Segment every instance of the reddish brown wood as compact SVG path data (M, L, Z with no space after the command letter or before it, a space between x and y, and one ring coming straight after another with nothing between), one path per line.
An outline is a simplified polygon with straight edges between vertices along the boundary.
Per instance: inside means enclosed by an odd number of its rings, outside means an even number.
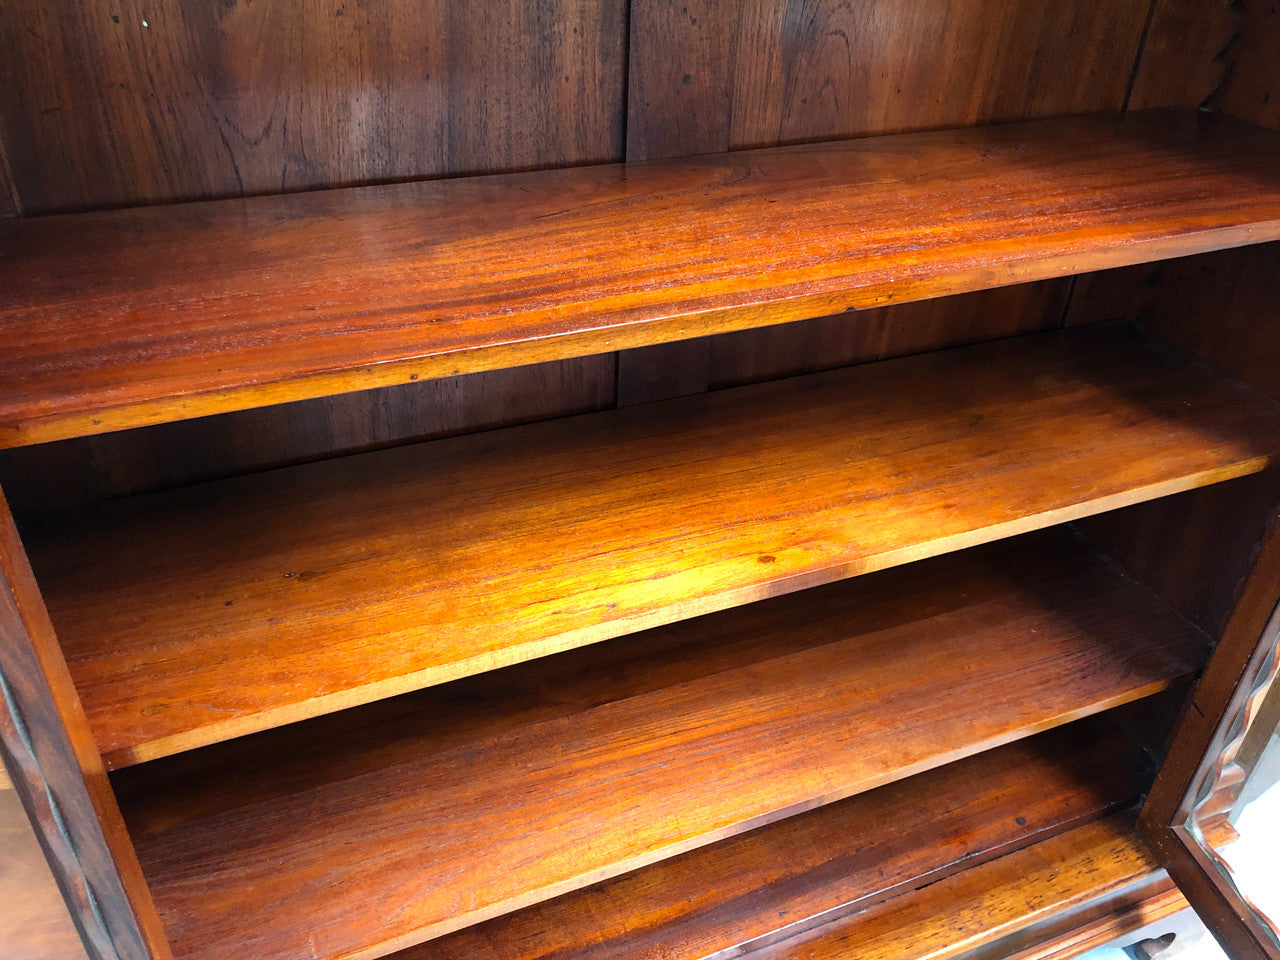
M21 212L21 208L9 168L8 157L2 138L0 138L0 218L18 216Z
M782 377L797 375L1061 326L1071 279L1067 278L908 303L624 351L618 355L618 403L624 406Z
M1229 79L1215 104L1225 112L1274 129L1280 129L1280 63L1274 53L1280 40L1280 7L1265 0L1244 0L1238 5L1243 15L1239 37L1224 57L1229 63Z
M513 960L618 960L659 956L667 960L695 960L832 920L903 891L932 882L1118 808L1145 783L1143 757L1109 722L1098 717L1012 744L798 816L398 953L394 960L452 960L459 957Z
M0 748L8 771L86 946L94 951L94 960L167 960L171 955L101 761L5 503L0 494L0 704Z
M772 601L469 679L420 694L141 767L116 782L141 859L180 957L219 957L229 944L250 944L263 960L311 951L317 957L374 956L527 905L1160 690L1195 667L1204 639L1140 587L1122 578L1060 530Z
M527 174L0 223L6 280L0 287L6 350L0 363L0 445L16 445L464 372L592 353L1035 279L1270 239L1280 235L1280 155L1275 134L1195 116L1159 114L1126 120L1071 119L734 154L727 157Z
M289 0L264 4L246 0L157 6L132 0L87 0L69 6L11 0L0 23L0 134L10 146L15 180L29 213L191 198L266 193L358 182L616 160L622 152L626 6L622 0L388 0L375 4Z
M1134 832L1131 818L1123 814L1082 827L878 905L864 912L755 953L762 960L845 960L899 960L960 957L1003 958L1067 924L1075 926L1080 915L1089 916L1098 906L1110 914L1140 904L1150 895L1158 868Z
M126 495L397 444L459 434L603 409L614 405L616 378L615 355L609 354L527 366L342 395L40 445L0 450L0 481L15 512L62 509Z
M1138 318L1158 336L1202 357L1217 368L1275 398L1280 398L1280 322L1275 305L1280 302L1280 244L1270 243L1087 275L1078 279L1067 322L1086 323L1104 319Z
M1123 329L1104 327L1025 337L683 400L369 454L67 513L30 527L28 544L99 745L114 767L654 626L1258 471L1280 443L1280 407Z
M1127 891L1116 898L1105 900L1093 907L1072 913L1063 924L1032 927L1014 938L1014 942L1000 941L997 950L979 952L972 960L1070 960L1096 948L1112 945L1120 938L1149 925L1159 923L1188 908L1187 900L1163 870L1139 881L1140 887L1137 891ZM1066 930L1053 929L1065 925ZM1018 950L1019 942L1026 945Z
M1261 944L1245 918L1247 911L1183 825L1185 801L1204 758L1214 750L1224 718L1259 643L1273 644L1276 637L1264 635L1264 629L1280 602L1280 525L1274 517L1235 609L1184 714L1171 749L1143 809L1140 824L1145 838L1216 935L1241 960L1275 958L1275 948Z
M1148 0L1126 0L1103 4L1067 4L1038 0L1018 0L994 6L974 0L871 0L854 4L825 0L786 2L778 0L632 0L627 158L647 159L814 140L1121 109L1149 5Z
M1151 21L1128 102L1129 108L1135 110L1172 106L1216 108L1231 71L1230 60L1244 22L1239 5L1228 0L1154 0Z

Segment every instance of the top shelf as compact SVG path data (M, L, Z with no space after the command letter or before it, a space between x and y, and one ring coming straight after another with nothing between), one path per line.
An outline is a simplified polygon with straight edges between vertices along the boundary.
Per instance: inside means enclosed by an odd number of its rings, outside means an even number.
M1280 137L1224 118L1161 112L1128 116L1072 118L752 151L683 160L581 168L18 220L0 224L0 446L23 445L435 377L580 355L1164 258L1280 238Z

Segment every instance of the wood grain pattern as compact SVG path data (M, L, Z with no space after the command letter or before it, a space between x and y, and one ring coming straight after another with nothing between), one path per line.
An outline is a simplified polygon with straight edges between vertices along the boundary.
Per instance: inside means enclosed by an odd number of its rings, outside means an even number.
M624 351L618 355L618 404L629 405L829 369L1057 327L1061 325L1071 280L1065 278L870 309Z
M1104 4L1066 4L1037 0L1018 0L995 6L971 0L871 0L856 4L824 0L632 0L627 146L628 159L649 159L816 140L1121 109L1148 8L1148 0L1127 0Z
M1186 798L1206 756L1211 756L1228 710L1260 646L1276 642L1264 632L1280 601L1280 509L1272 516L1235 608L1193 693L1193 699L1183 715L1170 752L1143 807L1139 822L1143 835L1195 907L1234 956L1263 959L1275 951L1259 944L1256 923L1196 841L1184 828Z
M0 751L15 788L85 944L99 957L123 960L167 960L172 956L83 712L5 502L0 493Z
M0 248L6 266L0 304L6 349L0 362L0 445L11 446L433 377L586 354L1050 277L1280 237L1280 155L1275 134L1211 118L1158 114L1125 120L1071 119L742 153L714 158L578 169L0 223Z
M5 905L0 914L0 940L6 960L89 960L83 946L16 793L5 790L0 792L0 901Z
M1123 329L1103 327L1031 336L681 400L352 457L70 512L29 527L28 545L95 734L110 765L118 766L631 632L1259 471L1280 440L1280 407Z
M1101 900L1111 912L1129 900L1146 899L1133 889L1145 884L1160 869L1134 832L1131 817L1123 814L1084 826L886 902L859 915L757 952L759 960L906 960L910 958L1007 957L1006 942L1018 943L1020 932L1078 912Z
M1226 0L1155 0L1150 25L1128 102L1129 108L1134 110L1179 106L1210 109L1218 109L1223 89L1231 74L1230 60L1244 23L1239 4Z
M1054 531L733 611L470 679L410 697L136 768L136 777L115 780L140 855L180 957L215 957L230 944L249 944L261 960L296 956L305 947L317 957L372 957L619 874L1154 692L1195 668L1204 638L1061 531Z
M622 152L626 6L622 0L393 0L376 4L347 0L283 0L265 5L247 0L158 6L132 0L51 5L34 0L6 0L0 24L0 134L9 145L16 186L29 213L284 191L361 182L620 160Z
M782 821L398 953L394 960L453 960L458 957L512 960L615 960L659 956L667 960L697 960L832 920L902 891L923 885L1120 808L1145 782L1143 757L1105 718L1091 718Z
M1229 78L1215 105L1227 113L1273 129L1280 129L1280 66L1275 55L1276 46L1280 39L1280 7L1266 0L1244 0L1238 5L1243 17L1239 37L1226 53L1230 68Z
M0 482L16 514L64 509L107 499L398 444L583 413L613 407L616 394L616 357L612 353L360 392L46 444L0 450Z
M1033 929L1027 933L1028 946L1012 954L1007 952L1008 944L1001 944L1005 951L996 955L992 960L1070 960L1096 948L1114 944L1118 939L1143 928L1167 920L1188 907L1186 899L1162 870L1144 886L1143 899L1125 897L1128 902L1118 905L1107 903L1079 914L1082 922L1071 924L1068 930L1046 934L1044 930ZM973 960L985 960L976 956Z

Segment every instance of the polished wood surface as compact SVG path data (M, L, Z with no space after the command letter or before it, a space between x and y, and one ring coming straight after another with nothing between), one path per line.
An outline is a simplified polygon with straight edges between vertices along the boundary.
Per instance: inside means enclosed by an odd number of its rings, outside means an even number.
M2 494L0 498L0 749L16 795L20 799L80 934L97 955L125 960L168 960L171 954L105 771Z
M1172 748L1143 807L1139 823L1143 835L1222 944L1241 960L1271 960L1278 952L1258 931L1260 925L1185 826L1186 802L1204 758L1215 755L1230 733L1224 721L1240 687L1261 654L1275 643L1274 620L1280 599L1280 510L1275 511L1237 603L1210 660L1194 690L1189 707L1182 716Z
M29 549L93 729L110 766L119 766L642 629L1046 526L1260 470L1280 443L1280 407L1163 350L1127 328L1098 327L1025 337L681 400L346 458L75 511L26 528Z
M0 483L15 512L48 512L139 493L405 443L590 412L614 407L617 375L615 354L605 354L414 383L56 442L0 450Z
M1061 278L869 309L621 351L617 356L617 402L621 406L643 403L917 353L1060 327L1073 278Z
M1156 0L1151 5L1149 26L1128 99L1128 108L1135 110L1162 107L1182 106L1216 110L1220 108L1222 95L1233 71L1231 59L1244 25L1243 4L1203 2L1199 0Z
M1067 924L1070 928L1060 932L1033 928L1024 935L1030 944L1012 955L1007 950L995 955L991 960L1071 960L1094 949L1114 944L1117 940L1146 926L1163 922L1188 907L1187 900L1162 870L1143 885L1142 900L1126 897L1121 904L1106 903L1076 914L1080 922ZM980 956L972 960L986 960Z
M51 5L35 0L8 0L0 27L0 131L9 147L16 186L29 213L218 196L270 193L350 183L621 160L624 112L626 4L618 0L384 0L375 5L289 0L154 5L96 0Z
M1130 815L1122 814L1089 824L878 905L865 912L757 952L760 960L911 960L968 956L1007 957L1006 942L1018 943L1020 931L1084 909L1096 901L1108 901L1111 909L1125 902L1125 894L1158 871L1158 866L1136 835Z
M633 0L631 7L627 158L648 159L797 142L1063 115L1120 110L1142 37L1149 0L1127 0L1085 5L1038 0L1008 0L996 7L978 0L865 0L857 4L820 0L799 4L776 0Z
M1280 143L1274 133L1189 114L1154 114L1117 121L1106 118L1061 119L625 166L607 166L94 214L0 221L0 319L7 347L0 362L0 445L12 446L435 377L619 349L1267 240L1280 236Z
M319 957L373 956L495 916L1161 690L1199 664L1205 639L1140 587L1121 577L1066 531L1056 530L782 598L457 682L434 690L124 771L115 781L145 871L180 957L215 957L231 943L251 944L258 957L291 957L305 947Z
M454 960L461 957L512 960L627 960L659 956L666 960L696 960L763 942L826 922L1118 809L1146 783L1144 757L1112 724L1102 717L1078 722L774 824L588 888L431 941L397 954L394 960Z

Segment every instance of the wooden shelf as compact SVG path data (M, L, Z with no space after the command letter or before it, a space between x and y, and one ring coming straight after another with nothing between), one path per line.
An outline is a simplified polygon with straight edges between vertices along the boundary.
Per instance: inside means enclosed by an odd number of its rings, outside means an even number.
M701 960L727 950L755 948L862 912L875 904L1089 822L1138 799L1148 784L1147 760L1106 717L1094 717L815 810L396 953L395 960L455 960L462 957L492 960L542 960L549 956L571 960Z
M917 960L922 957L969 957L978 960L997 960L1045 939L1056 920L1067 929L1128 908L1133 909L1152 894L1168 896L1170 884L1161 874L1160 866L1138 837L1132 815L1121 814L1089 824L873 907L865 913L757 951L752 960Z
M231 943L255 957L372 957L632 870L802 811L877 787L1161 690L1200 665L1207 640L1141 587L1116 573L1068 531L1057 529L749 606L468 679L431 690L122 771L115 783L143 868L179 957L223 956Z
M1159 349L1126 328L1100 327L1032 336L648 406L373 453L133 499L27 525L26 543L92 728L109 766L117 767L685 618L948 551L1261 470L1280 444L1280 405Z
M752 151L687 160L604 166L0 222L0 323L6 338L0 365L0 446L20 445L463 372L512 366L1134 263L1280 237L1280 140L1274 133L1188 112L1053 120Z

